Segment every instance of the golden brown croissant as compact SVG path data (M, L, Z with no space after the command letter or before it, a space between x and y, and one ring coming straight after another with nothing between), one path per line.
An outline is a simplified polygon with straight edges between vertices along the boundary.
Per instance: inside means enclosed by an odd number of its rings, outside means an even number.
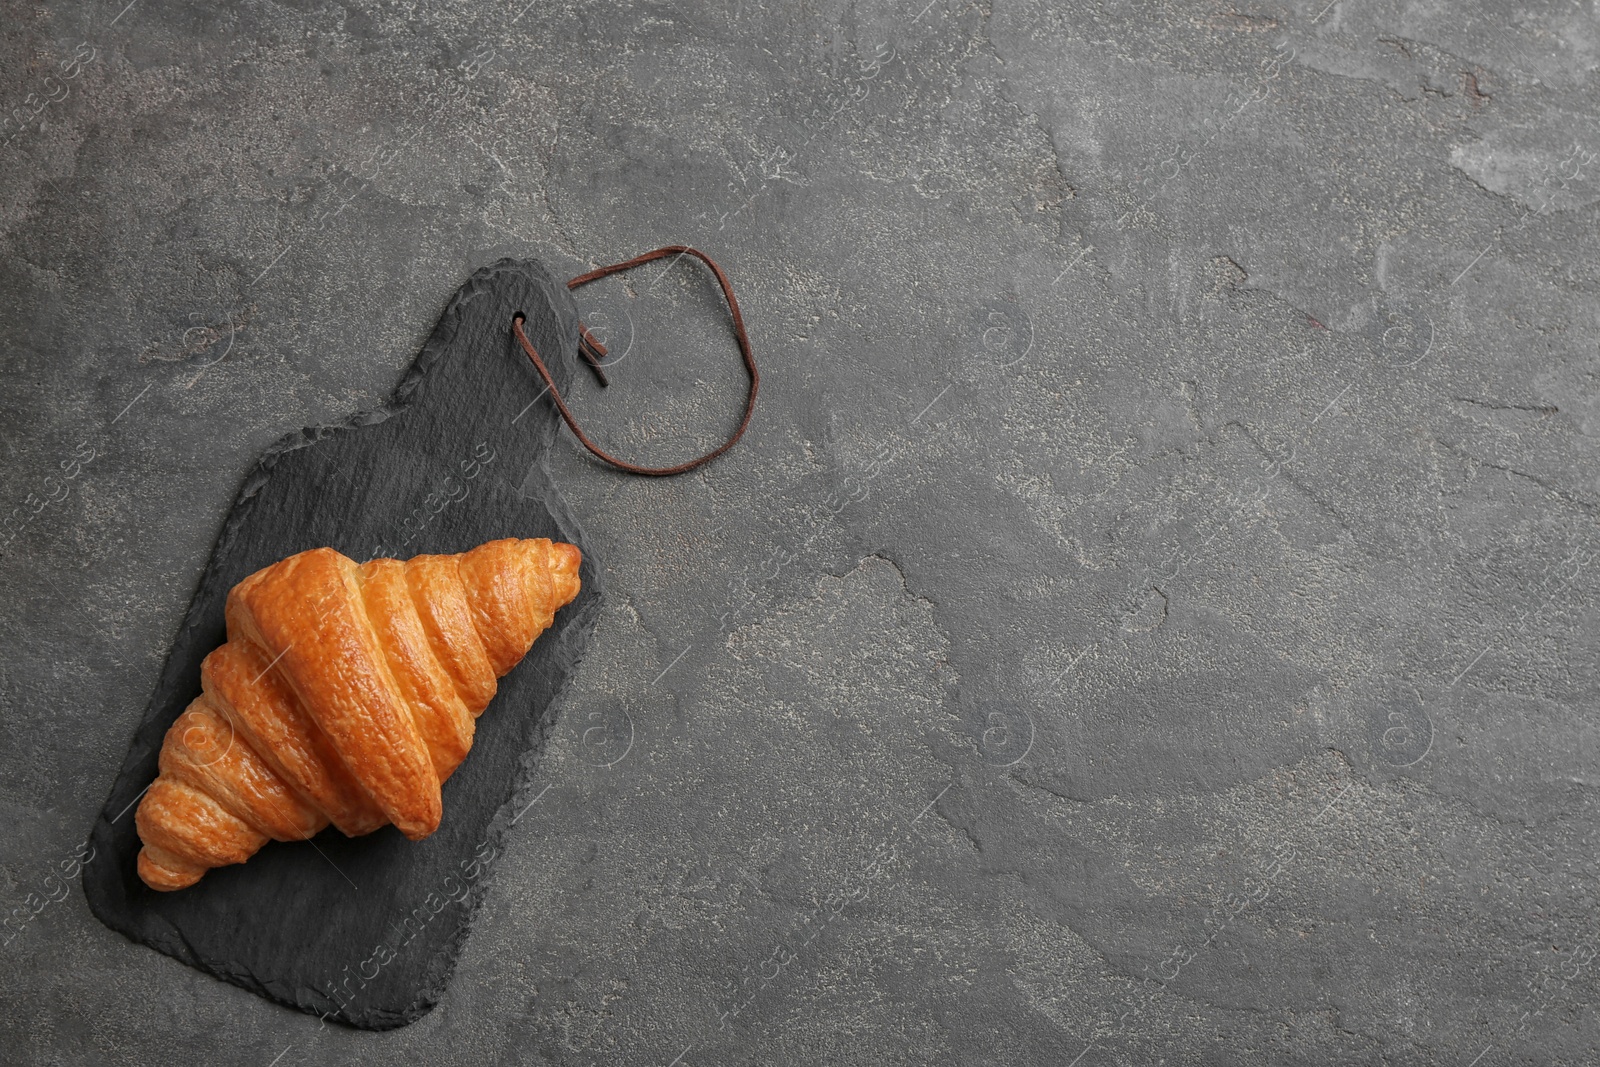
M360 565L328 547L301 552L250 575L230 591L225 608L228 641L204 659L201 692L164 735L158 776L140 802L135 821L143 846L136 865L141 879L155 890L175 890L195 883L211 868L245 861L269 840L304 840L330 823L352 837L392 823L413 841L433 833L442 818L440 785L462 761L473 743L474 721L496 693L496 680L519 662L555 615L579 593L580 550L560 541L503 539L461 554L373 560Z

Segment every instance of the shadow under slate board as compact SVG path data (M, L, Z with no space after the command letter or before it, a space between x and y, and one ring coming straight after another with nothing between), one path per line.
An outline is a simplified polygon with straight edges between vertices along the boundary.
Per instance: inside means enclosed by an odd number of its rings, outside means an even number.
M537 773L534 761L554 725L550 708L581 658L597 617L597 568L541 459L558 432L558 418L532 366L517 347L509 326L516 310L563 390L577 363L578 313L568 290L535 261L504 260L475 274L455 297L385 409L355 415L347 425L303 430L270 447L247 478L212 555L91 840L94 851L82 877L91 910L109 927L201 970L284 1004L369 1030L404 1026L430 1011L448 981L503 839ZM247 863L213 870L191 888L169 893L150 891L136 875L135 803L155 776L162 736L200 689L200 662L225 639L223 601L239 579L290 554L326 544L355 559L464 551L491 539L515 536L567 540L583 549L582 591L509 674L478 723L474 744L464 763L443 786L443 823L425 841L410 842L391 826L353 840L330 828L308 842L270 843Z

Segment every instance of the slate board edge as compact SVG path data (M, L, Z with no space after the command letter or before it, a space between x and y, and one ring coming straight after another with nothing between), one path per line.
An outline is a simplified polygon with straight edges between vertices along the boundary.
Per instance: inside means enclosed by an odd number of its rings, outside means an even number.
M497 859L483 877L473 882L464 904L465 912L453 935L435 953L415 1001L397 1013L377 1009L352 1017L344 1013L330 1017L357 1028L381 1031L407 1026L430 1012L446 990L491 884L503 846L520 803L534 785L543 747L559 721L563 703L586 652L589 638L598 623L603 586L591 556L585 553L580 569L583 590L576 602L563 611L568 613L556 632L547 631L539 640L550 638L562 645L574 645L568 670L548 700L535 742L527 746L521 755L511 793L493 815L485 832L486 841L494 847ZM535 467L536 476L547 488L546 509L565 539L578 544L585 538L549 472L544 451ZM291 1005L312 1014L321 1014L314 1005L298 1003Z
M342 422L308 427L288 433L266 448L245 476L196 584L152 693L159 692L167 674L171 651L184 633L193 631L198 624L212 560L232 545L257 493L283 455L342 433L381 423L410 406L412 394L454 343L466 306L492 290L495 279L505 273L521 274L537 289L543 282L567 295L539 261L504 258L474 272L455 292L422 347L401 376L387 401L372 409L353 413ZM312 1000L320 991L296 990L291 995L250 973L230 969L195 952L180 931L155 914L165 935L129 928L102 909L88 879L82 883L89 910L101 923L142 947L152 948L184 964L278 1004L312 1014L325 1014ZM377 1010L351 1017L329 1013L325 1017L359 1029L388 1030L408 1025L430 1012L446 988L494 871L492 867L485 877L475 882L465 902L466 911L455 935L436 956L416 1000L399 1013ZM568 672L548 703L540 740L553 730L563 699L597 619L600 585L590 554L584 554L584 606L575 617L559 621L558 642L578 644ZM547 422L537 470L552 493L545 509L565 537L580 539L583 534L549 475L544 455L559 426L553 418ZM492 818L486 835L498 845L511 825L507 814L529 787L537 762L537 744L523 754L510 796ZM119 769L90 831L90 843L111 830L109 812L125 772ZM145 736L158 728L149 719L149 703L129 740L129 755ZM559 379L567 368L550 367ZM168 724L160 724L159 731L163 737Z

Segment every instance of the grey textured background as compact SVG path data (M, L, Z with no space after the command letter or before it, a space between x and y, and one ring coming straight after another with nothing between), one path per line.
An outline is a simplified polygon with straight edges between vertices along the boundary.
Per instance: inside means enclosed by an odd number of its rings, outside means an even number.
M1213 1063L1578 1064L1597 1057L1594 665L1600 393L1594 226L1600 191L1600 24L1594 4L1205 3L610 4L14 3L1 15L2 409L0 864L9 942L0 951L0 1055L16 1063ZM280 434L378 403L469 271L508 253L577 271L676 240L707 248L737 282L765 378L748 442L712 467L676 481L635 480L597 467L565 436L552 464L597 546L611 598L546 760L552 784L518 822L450 991L431 1017L387 1035L329 1029L123 941L52 877L88 834L243 471ZM602 440L643 461L679 460L721 436L737 414L742 377L713 287L688 261L596 285L579 298L619 356L610 392L581 387L572 400Z

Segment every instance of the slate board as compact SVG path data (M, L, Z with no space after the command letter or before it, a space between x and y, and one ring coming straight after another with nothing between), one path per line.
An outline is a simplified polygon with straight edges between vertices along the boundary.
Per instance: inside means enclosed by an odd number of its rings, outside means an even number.
M91 909L109 927L202 970L284 1004L369 1030L403 1026L429 1012L446 986L504 837L537 775L536 757L554 724L550 708L579 661L596 620L598 594L595 562L540 460L560 426L542 383L510 332L513 312L526 312L528 333L563 389L577 367L577 310L568 291L536 261L506 260L477 272L458 292L386 408L354 416L347 425L303 430L270 447L247 478L213 552L104 810L94 826L83 883ZM224 639L225 595L241 578L292 553L327 544L355 559L461 551L506 536L547 537L578 544L583 551L582 592L500 684L498 694L479 720L472 752L443 788L444 821L424 842L408 842L392 826L353 840L330 828L308 842L270 843L246 864L212 870L194 887L171 893L152 892L137 878L133 804L156 775L159 748L168 726L199 691L199 662Z

